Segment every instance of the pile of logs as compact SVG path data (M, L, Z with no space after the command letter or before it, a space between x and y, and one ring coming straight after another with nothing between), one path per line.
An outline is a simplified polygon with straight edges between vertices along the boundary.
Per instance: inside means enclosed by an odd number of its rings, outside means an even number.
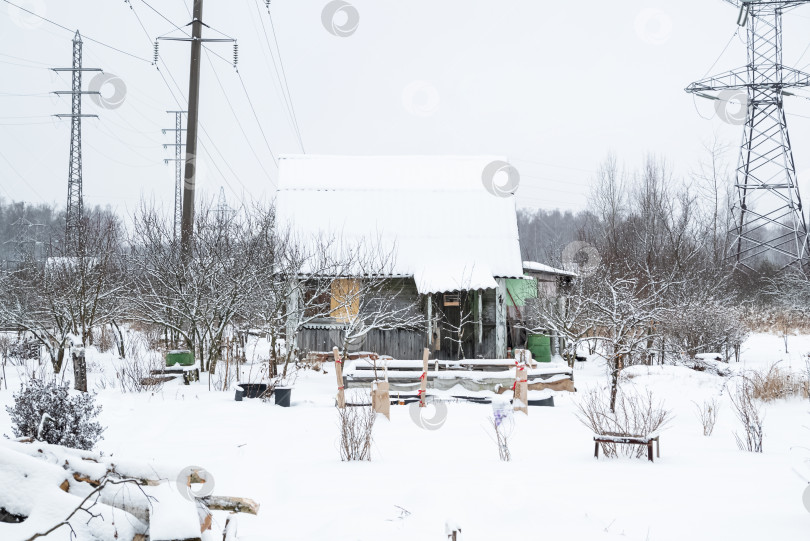
M201 468L189 467L177 471L154 464L130 461L27 439L0 441L0 539L20 539L29 541L54 535L62 539L68 534L77 539L114 539L121 541L201 541L203 531L212 529L212 510L231 511L221 533L225 540L236 540L236 513L258 514L259 504L250 499L217 495L191 488L206 481L207 472Z

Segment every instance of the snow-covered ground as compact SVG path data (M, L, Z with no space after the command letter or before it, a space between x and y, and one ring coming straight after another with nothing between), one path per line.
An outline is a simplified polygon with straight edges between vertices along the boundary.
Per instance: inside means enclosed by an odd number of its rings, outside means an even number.
M800 500L807 483L792 469L810 457L810 402L793 399L766 404L764 454L739 451L732 432L739 429L724 388L727 379L681 367L634 367L625 371L627 386L651 390L676 416L661 437L661 458L652 463L638 459L593 459L592 433L577 420L574 407L580 393L555 393L556 408L531 407L528 417L517 413L510 445L513 462L501 462L487 422L493 411L490 405L448 402L446 422L437 430L422 429L411 419L408 406L391 406L391 420L377 419L372 462L343 464L339 459L334 372L330 362L325 373L303 371L294 388L290 409L255 400L234 401L234 392L209 392L206 377L188 387L172 381L156 394L125 394L110 388L99 391L102 424L108 427L97 449L121 457L185 466L202 466L215 476L215 494L253 498L262 505L258 516L239 516L240 540L445 540L445 522L458 523L465 541L509 538L585 540L806 540L810 534L810 515ZM786 355L781 336L753 335L743 346L742 362L731 366L736 370L768 367L773 361L797 371L805 368L803 355L810 352L810 336L790 336ZM581 391L607 383L604 364L593 358L575 368L576 387ZM722 405L714 435L704 438L693 403L716 396ZM113 357L91 355L91 388ZM17 385L14 367L8 367L9 390L0 390L0 406L10 405ZM205 535L218 540L227 512L215 512L214 530ZM8 414L0 407L0 433L12 435Z

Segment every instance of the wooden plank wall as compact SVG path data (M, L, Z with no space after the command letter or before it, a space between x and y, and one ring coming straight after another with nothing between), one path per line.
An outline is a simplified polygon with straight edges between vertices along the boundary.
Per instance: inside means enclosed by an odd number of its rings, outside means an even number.
M359 345L359 350L375 352L381 355L389 355L397 359L421 359L423 348L427 346L426 327L419 330L373 330L368 333L363 343ZM474 328L474 323L470 323L464 347L465 358L495 358L495 289L484 290L483 299L483 341L479 345ZM334 343L335 339L339 340L342 335L340 330L320 329L304 329L298 336L298 347L306 351L331 351L333 346L343 347L341 343ZM399 293L400 302L405 305L416 300L420 311L426 318L426 296L419 296L413 279L393 279L390 286L391 291ZM457 358L454 345L448 340L444 340L447 330L442 328L442 346L440 350L431 352L431 359L452 360ZM433 295L434 304L442 302L442 294Z

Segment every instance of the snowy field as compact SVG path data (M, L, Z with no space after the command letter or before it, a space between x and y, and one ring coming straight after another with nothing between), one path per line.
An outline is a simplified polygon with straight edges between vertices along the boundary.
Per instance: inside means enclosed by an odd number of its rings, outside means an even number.
M100 389L101 423L108 427L97 449L113 456L184 466L201 465L215 476L215 494L248 497L262 504L259 516L239 516L239 540L446 540L445 523L450 520L461 526L463 541L503 539L518 535L523 539L610 540L806 540L810 535L810 514L801 503L810 452L810 403L794 399L766 404L764 454L739 451L732 433L739 428L724 387L729 379L680 367L636 367L626 370L626 386L650 390L672 410L675 418L661 436L661 457L653 464L641 459L594 459L592 433L575 418L575 404L581 393L555 393L556 408L531 407L528 416L516 414L511 444L512 462L501 462L487 422L492 413L492 406L449 402L446 421L438 430L425 430L412 421L408 406L391 406L391 420L377 419L372 462L344 463L339 460L334 371L331 363L324 366L328 373L303 372L294 389L290 409L257 400L234 401L233 392L210 392L206 377L188 387L173 380L155 394L122 394L118 389ZM791 336L787 355L781 336L753 335L743 346L742 362L731 365L734 370L764 368L782 359L781 367L804 371L804 355L810 352L810 336ZM579 391L607 384L604 365L597 358L577 365L574 380ZM704 438L693 403L715 396L722 404L714 434ZM91 389L113 358L90 351ZM0 390L0 405L10 405L19 380L9 365L9 390ZM219 541L227 512L216 511L214 527L203 538ZM0 433L12 436L8 413L0 407ZM0 540L14 540L13 525L0 525ZM65 529L47 539L69 539Z

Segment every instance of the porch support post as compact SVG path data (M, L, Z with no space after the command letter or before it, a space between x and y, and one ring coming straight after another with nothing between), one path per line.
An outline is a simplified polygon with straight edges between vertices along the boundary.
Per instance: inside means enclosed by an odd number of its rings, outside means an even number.
M297 280L292 282L290 292L287 301L287 311L286 326L285 347L288 352L292 351L296 348L297 342L296 332L298 325L299 297L299 283Z
M427 316L427 344L429 348L433 345L433 331L432 327L433 323L432 306L432 296L429 292L426 296L427 310L426 308Z
M477 304L477 335L478 343L482 345L483 339L483 306L482 302L483 294L483 290L476 290Z
M506 278L497 278L495 313L495 358L500 359L506 358L507 350L507 328L506 305Z

